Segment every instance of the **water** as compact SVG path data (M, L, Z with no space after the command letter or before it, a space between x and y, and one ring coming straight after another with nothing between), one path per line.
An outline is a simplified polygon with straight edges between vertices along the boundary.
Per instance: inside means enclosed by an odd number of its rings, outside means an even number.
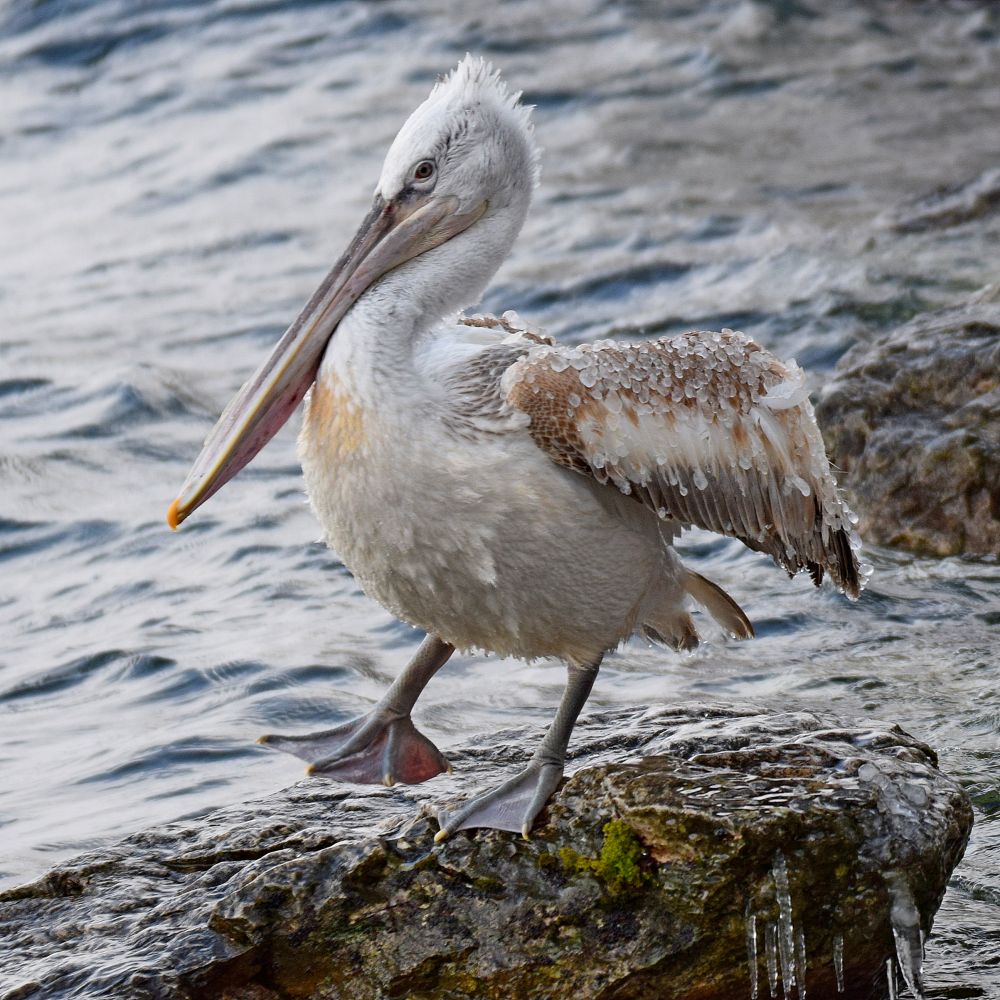
M819 388L845 349L930 308L962 302L995 278L1000 213L893 228L887 221L938 187L982 178L995 168L1000 107L1000 13L990 4L735 2L652 4L493 4L12 1L0 8L0 760L0 884L29 880L60 859L154 823L269 792L300 777L298 763L254 746L258 733L332 726L373 703L420 638L365 599L335 556L316 542L288 427L237 480L172 536L162 517L215 417L310 293L365 212L385 147L435 77L469 50L493 58L535 105L544 181L526 230L483 303L488 310L513 309L568 341L734 326L801 363ZM605 665L592 705L712 699L892 719L939 749L942 766L965 783L977 805L977 827L929 938L923 974L927 997L1000 997L1000 631L1000 567L995 559L933 560L869 549L876 576L859 605L784 575L739 545L698 534L688 539L688 559L738 598L758 627L758 640L737 646L704 622L710 642L686 657L633 645ZM550 715L562 685L561 668L458 656L420 699L417 722L443 749L471 735Z

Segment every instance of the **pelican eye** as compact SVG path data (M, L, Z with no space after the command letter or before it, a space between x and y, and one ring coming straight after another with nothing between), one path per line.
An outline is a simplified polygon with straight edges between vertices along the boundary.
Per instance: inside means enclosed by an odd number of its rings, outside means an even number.
M425 182L433 178L436 172L436 164L431 160L423 160L416 164L412 173L413 179L421 182Z

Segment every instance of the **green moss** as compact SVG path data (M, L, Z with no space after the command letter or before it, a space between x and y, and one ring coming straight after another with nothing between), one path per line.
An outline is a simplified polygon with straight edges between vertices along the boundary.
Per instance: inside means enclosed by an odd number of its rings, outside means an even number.
M559 856L565 868L572 873L596 874L605 884L612 895L617 894L629 889L637 889L651 881L651 877L642 867L644 853L641 841L631 827L623 820L611 820L603 826L604 839L599 858L585 857L569 847L560 849Z
M594 859L588 858L580 854L571 848L565 847L558 850L559 857L565 869L571 874L588 873L592 873L594 869L593 866L597 863Z
M474 887L482 893L491 894L502 892L505 887L504 882L495 876L489 875L482 875L473 880Z
M641 867L644 854L642 844L633 829L626 823L620 820L613 820L604 825L603 832L605 837L600 856L601 875L614 892L626 888L638 888L651 878Z
M536 859L537 863L542 870L551 870L559 867L560 863L560 859L554 854L547 851L543 851L538 854Z

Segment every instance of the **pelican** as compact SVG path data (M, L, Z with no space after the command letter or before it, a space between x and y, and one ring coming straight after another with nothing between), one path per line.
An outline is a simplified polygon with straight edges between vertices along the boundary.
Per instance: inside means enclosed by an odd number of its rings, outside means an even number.
M174 529L250 461L307 397L298 447L309 498L327 540L369 596L427 635L411 661L368 715L329 730L307 735L265 736L260 741L308 761L308 772L353 782L419 783L451 768L442 754L413 724L410 713L422 689L456 649L526 659L559 658L568 666L567 683L556 716L526 768L498 787L440 815L438 840L467 827L528 833L562 777L570 734L595 681L603 657L635 633L679 650L692 650L699 640L688 602L702 605L728 635L747 640L754 631L741 607L717 585L684 565L671 545L691 525L740 539L793 575L806 570L818 587L824 575L853 600L864 583L853 516L836 488L800 370L736 331L692 332L659 340L563 345L525 327L514 317L466 317L511 248L524 222L539 173L529 109L487 62L467 55L406 121L387 152L370 211L349 246L268 357L225 409L167 514Z

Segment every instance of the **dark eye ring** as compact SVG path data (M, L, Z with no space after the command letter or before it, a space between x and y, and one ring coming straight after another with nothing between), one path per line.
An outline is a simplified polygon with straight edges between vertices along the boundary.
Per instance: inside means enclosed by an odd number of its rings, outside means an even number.
M436 167L433 161L429 160L423 160L416 165L413 171L414 180L423 181L429 180L435 173Z

